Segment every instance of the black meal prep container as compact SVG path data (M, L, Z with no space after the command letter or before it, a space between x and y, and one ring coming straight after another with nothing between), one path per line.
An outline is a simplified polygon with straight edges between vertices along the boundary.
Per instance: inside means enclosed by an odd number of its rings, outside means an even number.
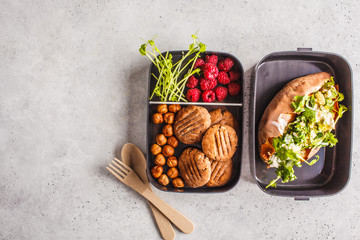
M297 200L309 200L310 197L315 197L332 195L337 193L345 187L349 179L350 175L352 148L352 123L353 119L352 88L352 73L349 63L342 57L336 54L324 52L316 52L309 48L300 48L296 51L271 53L262 59L255 68L255 77L252 87L254 93L252 101L252 111L250 114L250 131L252 142L250 145L250 154L252 169L252 173L257 182L258 186L266 193L278 196L293 197ZM346 106L348 110L339 121L336 126L335 134L338 140L338 142L334 148L323 148L318 152L319 158L317 163L311 166L303 163L301 168L295 167L294 168L297 179L291 182L283 183L279 180L276 188L264 189L276 176L274 169L267 169L259 155L259 149L257 137L257 128L263 113L265 109L277 92L281 90L284 85L294 78L322 71L328 72L335 78L335 82L339 85L339 91L344 94L344 100L340 103Z
M293 197L297 200L307 200L311 197L329 196L337 193L345 187L350 177L350 172L352 149L352 124L353 120L352 99L352 73L349 63L342 57L334 53L316 52L309 48L300 48L296 51L278 52L272 53L263 58L255 67L255 76L251 83L249 123L249 149L244 149L243 142L243 92L235 98L227 98L224 102L202 103L169 102L165 104L178 104L184 107L191 104L205 107L210 111L217 108L227 108L238 120L238 148L234 156L234 162L232 178L228 184L222 187L207 187L193 188L185 187L181 189L174 188L170 184L166 187L159 184L151 174L151 169L154 165L154 157L151 153L150 149L155 140L155 136L160 133L163 124L157 125L152 122L152 114L156 112L157 104L164 104L157 99L148 102L147 111L147 166L148 177L151 184L160 190L174 192L210 193L227 191L234 187L240 178L242 155L243 151L249 151L251 171L260 189L271 195L289 197ZM339 141L334 148L323 148L317 153L320 157L317 163L312 166L303 164L302 168L294 167L297 180L284 184L279 180L276 188L265 188L276 176L274 169L268 169L259 156L257 136L257 128L264 110L276 94L288 82L298 77L322 71L328 72L333 76L345 98L341 103L349 109L337 123L335 134ZM237 58L230 54L219 52L208 52L202 55L215 54L220 58L231 57L235 63L234 67L241 73L240 79L243 91L244 86L242 65ZM157 71L155 66L151 63L148 90L148 98L155 87L155 79L150 75ZM178 157L187 146L181 143L175 150L174 155ZM179 59L183 51L169 51L175 60ZM201 148L201 142L190 146Z
M230 54L219 52L211 52L202 53L201 57L214 54L218 56L219 60L228 57L232 58L234 61L234 65L232 69L237 69L240 73L240 77L241 91L239 95L232 97L228 95L224 101L220 102L215 101L211 103L197 102L160 102L158 98L154 97L151 101L148 100L147 111L147 149L146 153L147 161L147 173L149 180L153 186L163 191L176 192L203 193L211 193L227 191L236 185L240 177L241 167L241 156L243 149L242 150L243 142L242 136L243 124L243 109L242 105L243 101L243 75L244 73L242 65L236 57ZM156 143L155 140L156 135L161 133L161 130L165 123L159 124L154 124L152 120L152 115L156 113L156 109L159 104L180 104L182 108L191 105L195 105L203 107L209 111L220 108L230 111L238 121L237 131L238 139L238 147L236 152L233 157L233 172L230 181L225 185L221 187L209 187L205 186L197 188L191 188L186 186L183 188L174 188L170 182L167 186L161 186L152 175L151 170L155 165L154 161L155 157L151 152L151 148L152 144ZM152 78L152 73L158 74L155 64L151 64L150 69L148 89L148 99L151 95L156 84L156 79ZM179 157L184 149L188 147L195 147L201 149L201 142L189 145L184 144L179 141L179 145L175 149L174 156ZM174 62L180 59L183 53L187 51L168 51L172 54ZM165 174L168 168L165 163L164 170ZM184 95L186 92L185 88Z

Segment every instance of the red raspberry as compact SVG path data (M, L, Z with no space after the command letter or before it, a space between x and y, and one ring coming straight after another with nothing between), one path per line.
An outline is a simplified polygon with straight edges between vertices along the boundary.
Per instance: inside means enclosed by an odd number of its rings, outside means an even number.
M208 90L209 88L209 83L210 81L204 78L201 78L200 81L200 89L204 91L204 90Z
M198 67L202 68L205 63L203 59L199 58L195 61L194 68L195 69L199 68Z
M237 71L232 70L228 72L230 80L231 81L237 81L240 77L240 73Z
M205 58L205 62L207 63L211 63L215 65L216 65L218 61L218 57L215 55L213 55L209 56L211 55L206 55Z
M204 103L205 102L211 102L215 100L215 95L214 91L210 90L207 90L203 92L201 96Z
M189 88L195 88L198 84L199 80L192 75L187 81L186 87L187 86Z
M225 87L220 86L215 88L216 99L219 101L223 101L226 97L228 93L228 89Z
M201 91L199 89L195 88L191 89L188 89L187 94L186 92L186 97L189 101L193 102L197 102L200 98Z
M223 71L220 71L217 78L217 81L222 84L226 84L230 83L230 79L227 73Z
M206 90L210 90L216 87L217 83L216 79L212 79L210 80L203 78L200 81L200 86L201 90L205 91Z
M211 79L213 80L210 80L209 88L212 89L214 89L217 85L218 83L216 79Z
M240 90L240 84L235 82L231 82L228 86L228 89L229 95L234 96L238 94Z
M204 76L205 78L210 80L211 79L215 79L218 75L219 70L218 69L216 66L210 63L205 63L203 70L204 72Z
M233 60L229 58L225 58L225 59L219 62L218 66L219 70L221 70L227 72L232 68L234 64Z

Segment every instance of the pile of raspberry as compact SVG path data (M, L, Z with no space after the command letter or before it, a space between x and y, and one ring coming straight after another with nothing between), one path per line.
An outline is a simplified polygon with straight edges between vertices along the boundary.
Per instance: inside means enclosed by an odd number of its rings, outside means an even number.
M213 102L215 99L220 102L224 100L228 95L233 96L238 95L240 91L240 86L239 82L240 74L237 70L232 69L234 65L234 61L230 58L226 58L219 60L217 55L206 55L204 59L200 58L197 59L194 65L194 69L198 68L202 69L198 77L193 76L189 77L186 85L188 88L186 95L187 100L193 102L198 102L201 96L202 102Z

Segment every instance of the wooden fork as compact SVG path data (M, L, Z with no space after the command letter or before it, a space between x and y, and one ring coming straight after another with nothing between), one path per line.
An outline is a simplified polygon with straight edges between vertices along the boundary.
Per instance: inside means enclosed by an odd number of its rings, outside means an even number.
M133 170L120 160L116 159L112 161L113 165L110 162L109 167L106 167L116 178L125 184L132 188L144 197L149 201L157 208L176 226L185 233L190 233L194 230L194 226L192 222L187 218L179 212L162 200L151 191L147 187L139 178Z

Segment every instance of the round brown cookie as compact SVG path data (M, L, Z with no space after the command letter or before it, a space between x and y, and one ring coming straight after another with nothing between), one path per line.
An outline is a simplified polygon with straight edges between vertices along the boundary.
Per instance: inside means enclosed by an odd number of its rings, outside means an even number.
M211 122L210 115L206 109L198 106L191 105L181 109L177 114L174 124L174 132L177 138L182 142L186 144L193 144L201 141L202 137L205 132L210 126Z
M206 156L212 159L219 161L225 161L231 158L234 154L236 150L238 139L236 132L232 127L225 125L214 125L207 130L203 138L202 143L202 149Z
M210 180L211 172L211 164L209 159L200 149L190 147L184 150L179 158L178 168L181 176L184 180L187 186L194 188L203 186Z
M217 110L214 110L209 113L211 118L211 126L218 124L221 125L227 125L235 129L236 129L236 123L235 119L231 113L227 110L219 109L215 109Z
M219 187L224 185L229 182L230 179L232 174L233 165L233 161L234 160L230 159L226 161L220 161L210 160L211 162L211 176L209 182L206 183L207 186L212 187Z

